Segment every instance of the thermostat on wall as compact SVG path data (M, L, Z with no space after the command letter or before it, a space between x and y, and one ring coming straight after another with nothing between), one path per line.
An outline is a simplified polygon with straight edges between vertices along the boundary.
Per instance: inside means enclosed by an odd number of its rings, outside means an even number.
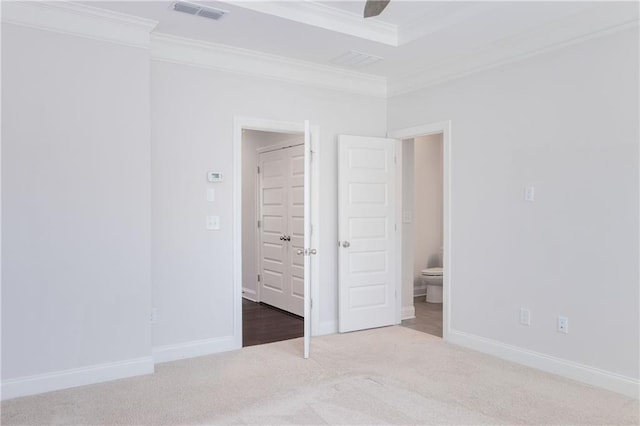
M223 174L219 172L208 172L207 174L207 178L209 182L219 182L223 181Z

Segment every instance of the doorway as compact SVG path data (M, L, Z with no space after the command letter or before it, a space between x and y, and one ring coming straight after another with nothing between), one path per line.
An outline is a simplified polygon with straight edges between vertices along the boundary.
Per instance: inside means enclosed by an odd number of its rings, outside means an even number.
M452 270L453 259L451 255L452 249L451 234L452 230L451 209L451 160L452 154L451 121L441 121L388 132L388 137L401 141L418 139L432 135L441 135L442 147L442 247L441 253L442 259L442 307L437 306L436 318L428 318L424 320L441 329L442 339L447 340L451 326L452 287L453 283ZM412 240L406 237L410 228L405 222L414 222L413 209L404 209L403 202L399 202L396 207L397 211L396 216L403 219L398 221L399 225L399 250L401 254L397 259L397 282L401 282L401 307L397 313L397 323L401 324L403 320L414 320L416 316L416 304L422 299L425 303L417 308L426 307L426 298L420 297L416 302L414 295L415 272L413 257L414 253ZM404 159L405 151L400 149L402 160L398 161L400 165L398 192L403 193L405 181L414 182L405 176ZM428 267L436 263L440 259L437 256L421 260ZM441 315L441 328L438 321ZM427 306L435 310L436 306ZM410 149L407 145L402 148ZM414 171L409 171L412 176Z
M264 134L278 133L277 138L286 135L303 135L304 153L304 182L303 186L304 206L303 222L304 230L304 248L295 250L297 256L301 257L304 267L303 314L304 338L301 347L303 356L308 359L312 324L318 324L320 300L317 283L319 271L318 267L320 254L316 248L318 244L318 221L320 208L318 190L318 169L317 162L311 159L318 156L318 143L319 127L310 125L308 121L302 122L284 122L255 118L235 116L233 126L233 207L234 215L233 238L233 289L234 297L233 314L234 320L233 333L234 347L239 350L243 345L243 303L245 306L251 297L257 301L259 288L255 286L252 295L251 288L252 279L257 285L256 259L246 258L245 247L256 247L254 242L245 242L251 235L251 228L256 235L258 225L256 209L244 206L247 192L243 189L248 185L256 188L257 180L257 150L244 150L243 135L250 131L258 131ZM243 223L251 224L248 232L243 231ZM242 270L254 266L253 272ZM256 200L255 196L249 195L250 199ZM267 145L274 140L263 142ZM244 276L248 277L248 281L243 280ZM247 217L254 219L242 220Z
M242 195L242 290L243 347L301 337L304 333L304 264L302 256L297 255L296 251L304 247L304 133L289 133L242 129L242 172L243 176Z
M401 325L442 338L443 279L442 254L444 229L443 224L443 133L429 135L402 140L403 157L402 210L403 233L401 237L403 241L403 279L409 282L410 291L408 297L413 299L413 309L409 309L409 316L402 319Z

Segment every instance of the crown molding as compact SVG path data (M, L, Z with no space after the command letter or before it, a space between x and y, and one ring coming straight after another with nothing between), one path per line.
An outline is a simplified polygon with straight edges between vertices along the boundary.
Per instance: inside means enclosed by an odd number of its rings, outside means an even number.
M631 18L619 9L602 8L594 14L593 10L574 15L570 18L559 20L519 34L485 45L473 52L457 57L451 57L434 65L403 76L388 79L388 97L397 96L505 65L614 33L638 27L640 22L636 16Z
M329 89L350 93L386 98L386 78L292 59L234 47L206 42L165 34L153 33L151 39L151 59L200 67L239 74L267 78L314 87Z
M2 1L2 22L21 25L39 29L116 43L136 47L148 48L150 43L150 34L157 24L157 21L132 16L80 4L63 1Z
M247 2L240 1L232 3L236 6L262 13L345 34L392 46L399 46L398 29L396 25L384 22L371 18L365 20L362 16L313 1L303 1Z

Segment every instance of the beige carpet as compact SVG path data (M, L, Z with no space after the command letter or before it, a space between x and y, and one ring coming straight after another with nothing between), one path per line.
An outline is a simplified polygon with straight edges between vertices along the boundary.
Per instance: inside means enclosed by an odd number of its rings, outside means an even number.
M245 348L239 351L158 365L156 374L6 401L2 403L2 424L256 424L611 424L639 424L639 406L637 400L530 369L445 343L441 339L402 327L391 327L348 334L327 336L312 339L312 359L301 359L301 339Z

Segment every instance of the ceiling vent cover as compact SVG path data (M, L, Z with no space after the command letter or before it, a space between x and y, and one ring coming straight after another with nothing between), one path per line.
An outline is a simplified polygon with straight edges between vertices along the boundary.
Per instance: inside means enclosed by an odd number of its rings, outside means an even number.
M176 1L170 7L175 11L186 13L211 19L218 20L228 12L224 10L219 9L207 6L204 6L197 4L184 1Z
M360 68L374 63L379 61L384 58L378 56L372 55L357 51L352 50L330 61L334 64L353 68Z

